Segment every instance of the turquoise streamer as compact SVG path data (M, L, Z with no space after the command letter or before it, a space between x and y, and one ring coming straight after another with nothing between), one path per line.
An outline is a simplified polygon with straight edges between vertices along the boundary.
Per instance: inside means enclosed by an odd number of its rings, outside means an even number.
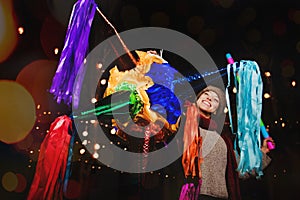
M246 173L251 173L255 171L258 177L263 176L262 167L262 153L260 149L261 144L260 135L260 123L262 108L262 91L263 87L259 67L256 62L252 61L247 61L243 60L238 63L232 64L235 83L235 87L237 88L236 102L237 110L237 127L236 134L233 130L233 126L232 121L231 112L229 112L229 116L232 130L236 135L236 141L235 146L236 156L239 156L239 162L237 170L238 170L242 176ZM229 105L229 100L228 89L230 85L230 73L228 73L228 83L226 91L227 104ZM228 64L227 68L230 67ZM238 68L237 64L239 64Z

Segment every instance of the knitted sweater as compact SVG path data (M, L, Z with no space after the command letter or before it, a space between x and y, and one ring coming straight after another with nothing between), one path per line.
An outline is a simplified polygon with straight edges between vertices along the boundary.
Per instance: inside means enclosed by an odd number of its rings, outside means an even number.
M226 175L227 155L227 149L226 144L220 135L215 131L207 130L200 128L200 134L203 139L202 153L203 159L203 163L201 164L202 176L202 184L200 193L211 196L221 198L228 198L228 194L226 184L225 173Z

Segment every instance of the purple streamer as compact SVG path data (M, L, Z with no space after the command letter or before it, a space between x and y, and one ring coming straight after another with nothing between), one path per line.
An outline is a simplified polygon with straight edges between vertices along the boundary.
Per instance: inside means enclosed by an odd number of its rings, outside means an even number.
M94 0L78 0L74 5L70 19L64 45L56 73L52 81L52 84L50 90L57 102L59 103L63 100L69 107L72 102L72 96L75 79L80 68L83 63L87 53L88 49L88 42L91 26L93 21L96 8L97 5L95 4ZM81 73L76 86L76 95L79 95L81 88L81 84L85 73ZM75 106L78 105L78 101L74 102Z

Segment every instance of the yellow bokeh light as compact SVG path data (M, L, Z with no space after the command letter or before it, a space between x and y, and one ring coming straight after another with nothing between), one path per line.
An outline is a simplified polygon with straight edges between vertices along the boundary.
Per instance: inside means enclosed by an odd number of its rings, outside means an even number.
M242 13L241 11L241 14L237 19L239 25L244 26L250 23L256 19L257 14L255 9L251 7L247 7L249 8L244 9Z
M18 179L15 173L11 172L9 172L5 173L2 177L2 185L4 189L10 192L13 191L17 188L18 184Z
M227 113L228 112L228 108L226 106L224 109L224 113Z
M103 68L102 67L102 63L98 63L97 65L96 63L96 68L99 69Z
M93 158L97 158L95 159L99 158L99 154L96 152L93 154Z
M264 73L266 77L270 77L271 75L272 74L268 71L267 71Z
M265 93L264 96L265 99L268 99L272 96L268 93Z
M54 49L54 53L56 56L59 52L59 49L57 48Z
M237 93L237 88L235 86L233 89L233 93Z
M293 20L296 24L300 24L300 10L296 10L294 13L293 18Z
M220 0L218 1L221 7L222 6L224 8L229 8L233 5L234 1L235 0Z
M36 119L36 112L35 107L36 109L35 103L32 97L28 91L21 85L14 81L10 81L2 80L0 83L0 92L1 96L0 101L0 111L1 109L0 116L0 141L10 144L18 142L22 140L26 137L33 127Z
M18 30L18 31L21 36L24 32L24 28L23 27L19 27Z
M96 143L94 146L94 150L99 150L100 149L100 145Z
M85 153L85 149L80 149L79 153L80 151L80 154L84 154Z
M103 85L107 84L106 83L106 79L103 79L99 82Z
M299 54L300 52L300 41L298 41L296 45L296 49Z
M97 99L96 98L92 98L91 101L92 103L96 103L97 101Z

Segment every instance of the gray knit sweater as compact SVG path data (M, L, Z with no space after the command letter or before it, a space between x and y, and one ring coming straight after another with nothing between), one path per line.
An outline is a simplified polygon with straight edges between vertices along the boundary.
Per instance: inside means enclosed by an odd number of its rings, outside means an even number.
M227 147L225 142L221 136L215 131L212 131L200 128L200 135L203 137L202 148L203 163L201 164L202 178L202 184L200 193L211 196L221 198L228 199L228 194L226 185L226 181L225 176L226 178L227 154ZM264 169L271 163L271 158L263 152L262 163L262 168ZM248 178L251 176L246 176L242 178ZM238 157L237 160L238 163Z
M202 149L203 163L201 164L202 178L201 194L207 195L220 198L228 198L228 195L225 176L227 163L227 147L225 142L219 134L215 131L211 131L200 128L200 133L203 139L202 145Z

